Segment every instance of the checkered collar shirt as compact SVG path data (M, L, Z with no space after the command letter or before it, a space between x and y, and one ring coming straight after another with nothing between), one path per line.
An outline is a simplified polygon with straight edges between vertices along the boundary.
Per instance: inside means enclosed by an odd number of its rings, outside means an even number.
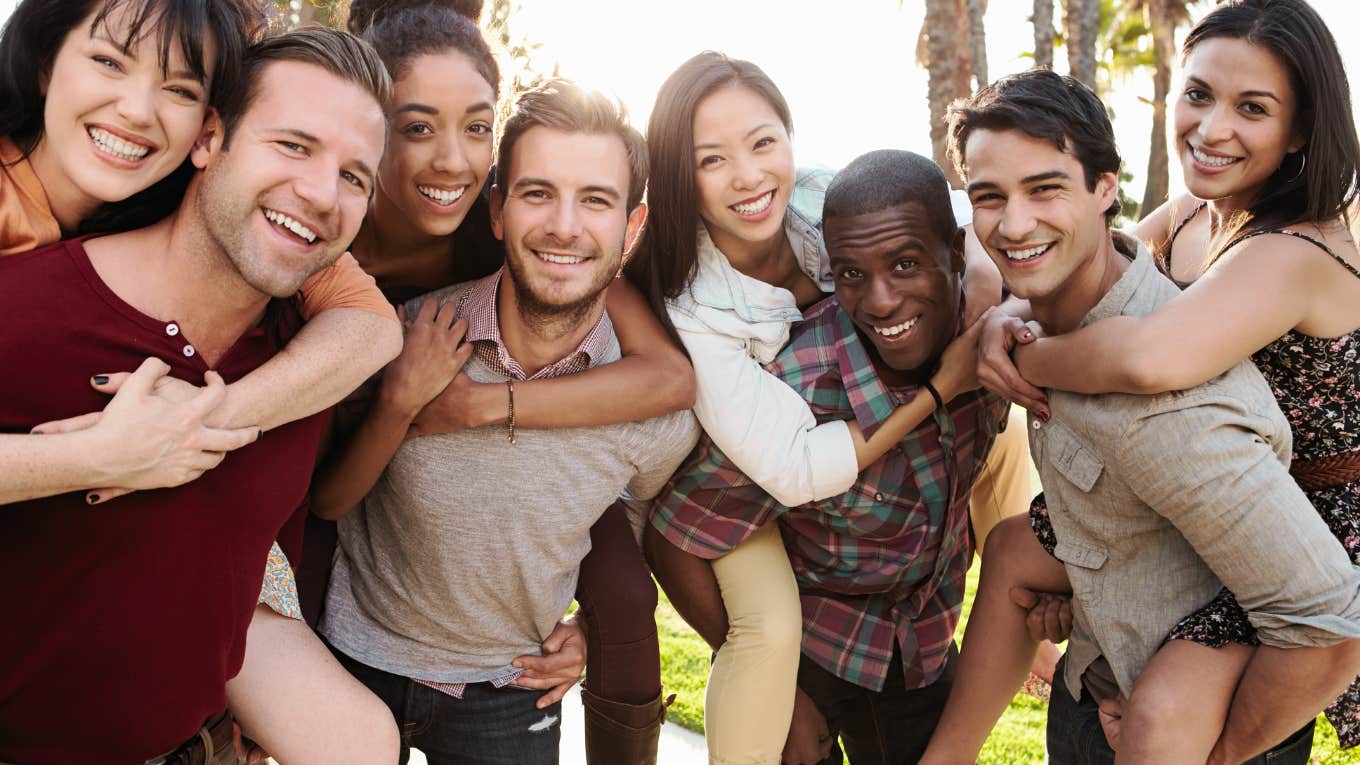
M458 315L468 319L467 340L473 343L478 358L492 370L519 381L542 379L578 373L586 370L594 359L600 358L608 350L613 334L612 323L604 312L576 349L561 359L531 375L512 357L504 345L499 326L497 299L504 268L494 273L477 281L462 293L458 306Z
M985 391L960 395L862 473L848 493L788 510L741 473L706 436L662 495L654 523L672 543L709 559L730 549L768 520L777 517L801 591L804 630L802 650L805 656L841 678L877 692L884 686L895 646L900 645L907 688L925 687L939 678L958 621L972 549L968 509L970 489L1006 416L1006 401ZM900 403L914 397L915 388L890 389L879 379L849 317L832 298L812 308L769 370L803 395L819 421L854 419L868 439Z

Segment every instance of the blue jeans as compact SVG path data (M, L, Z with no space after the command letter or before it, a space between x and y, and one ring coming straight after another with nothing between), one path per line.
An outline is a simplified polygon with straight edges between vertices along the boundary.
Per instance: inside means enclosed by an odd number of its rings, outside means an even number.
M1048 762L1052 765L1114 765L1115 753L1109 746L1099 722L1097 703L1083 687L1079 701L1073 699L1064 681L1063 674L1066 656L1057 664L1048 711L1047 740ZM1314 724L1310 722L1305 727L1271 750L1248 761L1245 765L1306 765L1309 761L1313 737Z
M496 688L487 682L468 684L461 700L406 678L358 662L331 646L331 651L345 668L384 702L392 712L401 735L400 765L406 765L412 746L424 753L430 765L557 765L561 722L561 703L554 704L544 709L536 709L535 704L543 693L510 686Z

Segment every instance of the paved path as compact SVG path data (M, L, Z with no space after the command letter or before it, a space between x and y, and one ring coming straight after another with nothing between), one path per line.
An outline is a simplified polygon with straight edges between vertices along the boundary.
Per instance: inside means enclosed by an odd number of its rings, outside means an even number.
M706 765L706 747L702 736L685 729L669 721L663 726L658 757L658 765ZM564 700L561 745L561 765L584 765L583 714L578 687L573 689ZM427 765L425 757L417 751L412 751L411 765Z

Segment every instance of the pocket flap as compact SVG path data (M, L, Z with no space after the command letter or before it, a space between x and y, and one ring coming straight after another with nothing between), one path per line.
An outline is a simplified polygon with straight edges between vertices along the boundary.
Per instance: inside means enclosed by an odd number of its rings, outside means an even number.
M1084 492L1090 492L1103 471L1103 462L1093 451L1085 447L1079 439L1065 427L1054 423L1048 437L1050 443L1048 452L1052 455L1051 463L1061 474L1077 488Z
M1060 537L1054 551L1055 557L1064 562L1084 568L1093 569L1099 569L1105 562L1107 558L1107 553L1106 549L1063 540Z

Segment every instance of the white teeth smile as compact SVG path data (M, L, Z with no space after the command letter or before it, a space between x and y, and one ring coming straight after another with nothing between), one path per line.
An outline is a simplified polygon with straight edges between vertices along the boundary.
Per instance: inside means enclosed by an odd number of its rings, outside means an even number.
M1008 259L1016 261L1026 261L1046 252L1052 246L1052 242L1021 250L1002 250Z
M316 238L316 234L308 228L297 221L286 215L273 210L265 209L264 212L266 218L272 222L282 226L299 237L310 243L314 242Z
M424 196L441 205L448 206L458 201L464 194L468 187L464 186L452 191L430 186L418 185L417 190Z
M123 141L107 131L96 127L88 127L87 132L99 149L118 158L130 161L140 160L149 153L150 147Z
M900 324L888 327L874 327L875 332L886 337L894 337L910 329L919 320L919 316L908 320Z
M1190 146L1192 153L1196 161L1208 167L1224 167L1238 161L1239 158L1233 157L1224 157L1212 156L1204 153L1195 147Z
M774 189L752 202L731 205L731 209L735 210L738 214L748 216L758 214L766 210L772 202L774 194Z
M581 263L585 261L586 257L560 255L538 251L534 251L537 257L550 263L568 265L572 265Z

